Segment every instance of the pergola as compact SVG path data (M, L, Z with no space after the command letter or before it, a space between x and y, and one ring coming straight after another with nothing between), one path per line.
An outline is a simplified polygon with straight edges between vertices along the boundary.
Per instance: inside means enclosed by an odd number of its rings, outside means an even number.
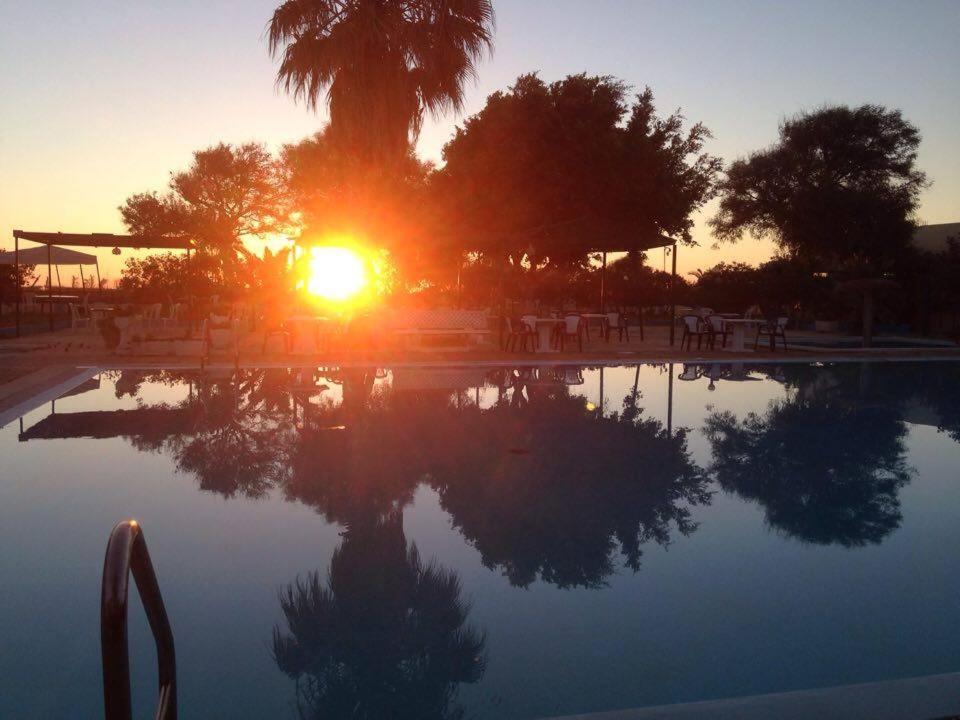
M670 299L671 311L670 334L670 345L673 346L675 339L675 330L676 308L675 290L677 259L677 239L661 234L655 234L645 237L630 238L624 241L614 241L610 243L599 243L590 251L601 253L602 257L600 288L600 311L605 312L606 278L607 255L611 253L643 252L659 248L671 248L671 282Z
M83 264L89 264L91 257L96 268L99 286L99 266L96 256L69 250L63 246L98 248L103 247L137 249L156 249L187 250L188 262L194 245L193 239L164 236L137 236L106 233L92 233L88 234L13 230L14 241L13 264L15 268L14 277L19 279L19 268L21 264L43 264L26 261L24 255L30 259L41 259L44 254L48 271L48 287L52 296L52 270L55 263L55 257L74 258L57 264L73 263L83 259ZM16 281L16 337L20 337L21 301L21 288ZM28 241L46 246L45 250L41 247L20 250L20 240ZM54 328L53 305L51 297L49 318L50 330Z

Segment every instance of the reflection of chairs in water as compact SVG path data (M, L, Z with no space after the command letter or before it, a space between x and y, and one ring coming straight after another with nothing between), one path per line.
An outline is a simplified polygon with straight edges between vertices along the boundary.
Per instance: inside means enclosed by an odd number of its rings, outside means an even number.
M566 385L584 385L584 380L581 366L565 365L552 368L552 374L555 380L560 383Z
M692 364L684 364L682 373L678 377L679 380L688 381L693 381L698 379L704 375L700 367L700 366Z

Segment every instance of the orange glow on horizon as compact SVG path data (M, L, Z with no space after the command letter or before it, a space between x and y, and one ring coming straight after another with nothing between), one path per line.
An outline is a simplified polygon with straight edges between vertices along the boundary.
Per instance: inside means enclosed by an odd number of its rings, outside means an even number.
M352 301L368 290L371 282L368 264L362 255L348 247L334 246L324 246L311 249L305 288L310 294L327 301L335 303L344 303Z

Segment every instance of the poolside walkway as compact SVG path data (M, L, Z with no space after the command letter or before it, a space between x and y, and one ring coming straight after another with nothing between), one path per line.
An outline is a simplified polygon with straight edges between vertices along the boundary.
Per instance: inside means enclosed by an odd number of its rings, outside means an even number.
M679 349L679 332L671 348L667 326L646 327L645 340L639 338L639 328L631 329L631 340L618 342L614 336L608 344L594 333L581 352L568 350L562 353L505 352L492 343L463 351L437 349L419 350L343 348L324 353L301 353L261 352L263 337L261 332L251 332L240 341L239 363L243 366L340 365L439 365L474 363L497 365L622 364L645 362L707 363L714 362L810 362L814 361L960 359L960 348L931 347L915 348L828 348L808 345L811 339L823 340L825 336L799 332L787 333L791 341L786 352L780 349L774 353L764 346L755 352L750 341L747 350L737 353L707 348L684 350ZM111 367L196 367L201 364L198 356L115 354L107 351L99 335L62 330L20 338L0 340L0 384L43 367L97 365ZM215 353L210 359L210 365L234 364L235 358L229 353Z
M553 720L707 720L812 720L848 720L855 718L874 720L945 720L960 717L960 673L947 674L814 690L773 694L717 701L700 702L553 718Z

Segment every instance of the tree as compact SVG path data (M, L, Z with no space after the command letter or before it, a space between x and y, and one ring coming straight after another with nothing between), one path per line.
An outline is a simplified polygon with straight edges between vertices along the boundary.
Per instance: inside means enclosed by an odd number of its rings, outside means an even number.
M17 296L17 288L23 289L31 286L37 281L38 277L35 272L35 265L19 265L19 274L14 265L0 265L0 306L4 303L15 303Z
M491 0L450 2L446 0L287 0L276 9L269 23L268 42L271 55L281 57L277 83L310 106L329 105L331 133L337 143L364 160L390 163L403 158L419 131L425 110L437 115L450 109L458 112L463 104L463 82L475 75L475 64L483 52L491 48L494 16Z
M710 132L700 123L683 132L683 118L678 112L664 119L657 116L649 88L629 102L627 86L614 78L574 75L548 85L534 74L520 76L508 91L494 93L480 112L467 120L444 149L445 166L438 176L438 195L445 200L449 226L458 230L451 242L507 258L513 264L585 264L588 251L601 245L622 248L666 234L690 243L691 214L709 198L720 161L701 151Z
M914 167L920 140L919 131L896 111L872 104L856 107L834 106L799 115L781 124L779 143L732 163L721 186L721 205L711 225L720 240L739 240L746 230L755 236L770 236L787 254L819 265L821 270L836 271L860 278L876 278L895 269L910 251L919 192L926 186L926 176ZM874 296L870 285L863 285L864 345L871 344Z
M276 163L264 146L252 142L238 146L220 144L194 153L193 162L187 170L173 175L166 193L147 192L131 195L119 209L130 234L144 236L163 235L195 240L197 253L215 260L220 281L237 282L242 272L241 260L253 256L244 241L265 236L284 229L288 212Z

